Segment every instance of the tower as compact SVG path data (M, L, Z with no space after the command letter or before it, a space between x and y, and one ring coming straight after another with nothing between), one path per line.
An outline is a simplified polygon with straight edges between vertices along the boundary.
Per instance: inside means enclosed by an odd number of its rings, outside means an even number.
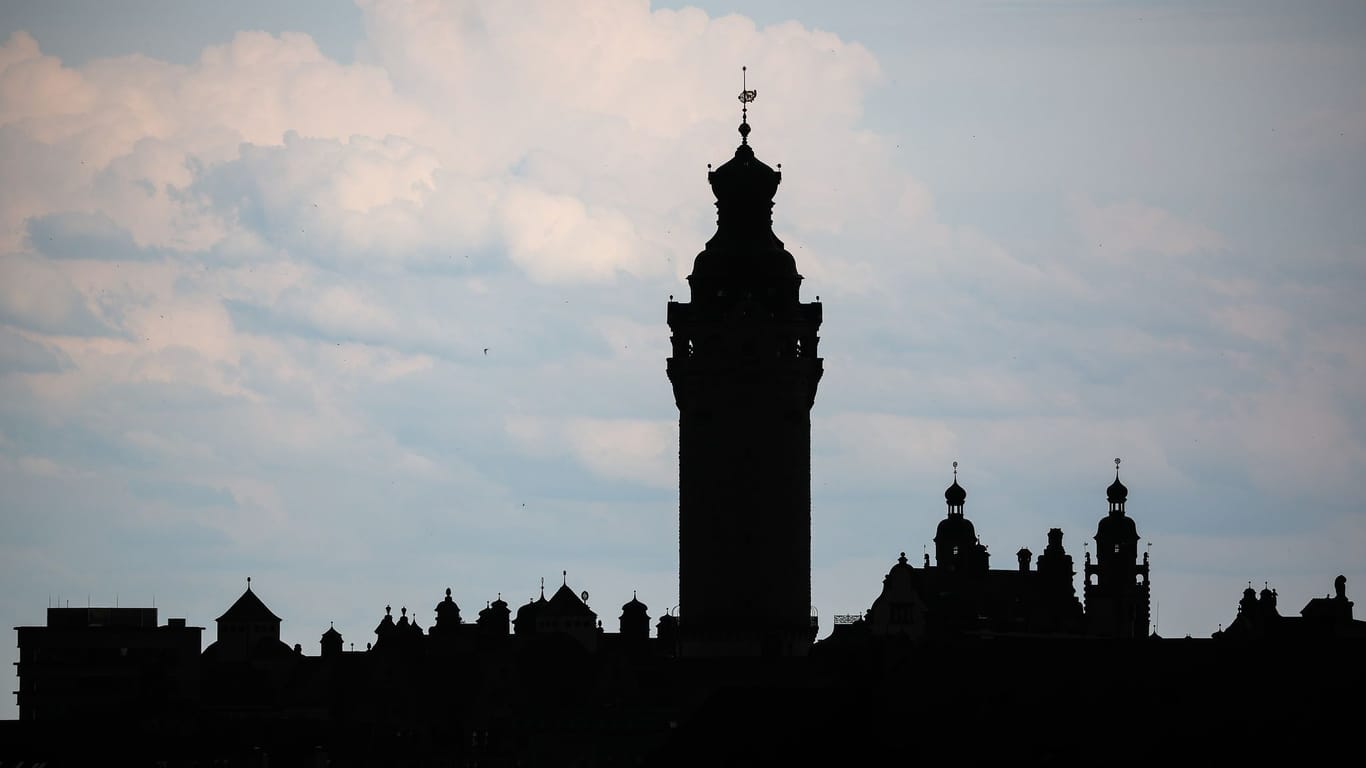
M666 365L679 411L679 460L680 632L684 655L802 655L815 637L810 617L810 412L823 367L816 352L822 305L801 302L795 260L772 231L772 205L782 174L757 159L748 141L747 107L756 91L742 90L741 142L732 159L707 174L718 208L717 231L696 258L689 282L692 302L668 302L672 354Z
M958 482L958 461L953 461L953 483L944 492L947 509L946 518L938 524L934 540L935 548L936 566L949 572L982 573L988 569L989 557L986 547L979 542L973 524L963 515L967 492Z
M1107 488L1108 515L1100 520L1095 537L1097 556L1094 566L1087 555L1084 592L1086 621L1090 634L1123 638L1145 638L1149 629L1149 602L1150 594L1148 558L1145 553L1141 566L1137 561L1137 543L1139 539L1134 521L1124 513L1128 490L1119 480L1120 459L1115 458L1116 473L1114 482Z

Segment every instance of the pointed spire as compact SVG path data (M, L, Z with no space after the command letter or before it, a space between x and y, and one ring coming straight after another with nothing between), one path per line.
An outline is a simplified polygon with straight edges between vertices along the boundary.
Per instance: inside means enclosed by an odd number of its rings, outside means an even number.
M747 66L742 66L742 91L739 98L742 104L742 122L738 129L742 137L742 145L747 145L747 138L751 129L747 122L747 108L748 104L754 101L757 96L757 90L751 90L747 88Z

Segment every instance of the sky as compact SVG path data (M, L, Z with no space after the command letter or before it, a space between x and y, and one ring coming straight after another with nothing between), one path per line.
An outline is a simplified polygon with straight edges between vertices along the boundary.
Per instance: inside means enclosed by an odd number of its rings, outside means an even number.
M359 649L390 604L428 626L447 586L468 619L500 595L515 607L567 577L611 629L634 590L656 618L677 602L677 412L665 371L668 297L687 299L690 264L716 226L706 170L734 153L743 65L758 96L749 114L757 156L784 169L773 222L804 276L803 299L822 301L824 374L812 413L812 595L824 637L834 615L865 611L901 550L917 564L935 532L955 459L975 527L999 569L1058 527L1079 569L1120 456L1130 513L1151 556L1158 633L1205 637L1233 619L1242 588L1270 584L1291 616L1346 574L1349 598L1366 591L1366 132L1366 4L1338 3L1034 1L834 4L818 2L238 2L11 0L0 13L0 624L43 625L47 606L146 605L206 628L251 584L283 622L282 639L313 654L330 622ZM18 687L6 662L0 688ZM7 694L0 718L18 716Z

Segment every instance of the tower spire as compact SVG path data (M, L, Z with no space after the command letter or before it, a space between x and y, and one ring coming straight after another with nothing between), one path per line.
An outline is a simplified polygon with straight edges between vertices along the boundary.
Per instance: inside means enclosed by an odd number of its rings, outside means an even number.
M742 145L747 145L747 138L751 129L747 122L747 105L755 100L757 96L757 90L753 90L747 89L747 66L742 66L742 91L738 98L742 104L742 122L739 127L739 131L742 137Z

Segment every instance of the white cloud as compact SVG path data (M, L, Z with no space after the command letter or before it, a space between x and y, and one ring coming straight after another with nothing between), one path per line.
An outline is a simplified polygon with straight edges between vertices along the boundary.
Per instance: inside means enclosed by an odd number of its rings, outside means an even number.
M1098 206L1086 200L1074 201L1075 215L1085 244L1097 255L1112 254L1116 257L1149 254L1168 256L1184 256L1218 250L1225 246L1224 238L1216 231L1197 222L1188 221L1164 209L1133 201Z

